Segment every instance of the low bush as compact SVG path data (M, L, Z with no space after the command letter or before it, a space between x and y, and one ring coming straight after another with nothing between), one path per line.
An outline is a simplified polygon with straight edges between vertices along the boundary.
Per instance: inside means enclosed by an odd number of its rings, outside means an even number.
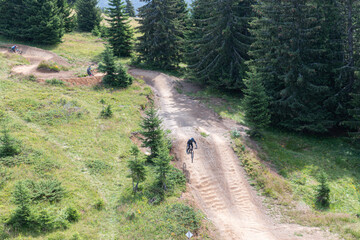
M100 211L100 210L104 209L105 205L105 203L103 199L99 199L95 202L94 207L94 208Z
M32 200L35 201L42 201L57 202L61 200L64 197L65 193L65 189L61 186L61 182L55 179L52 179L48 180L42 180L36 183L32 182L32 189L31 187L32 193Z
M86 166L90 171L91 175L92 174L102 173L111 169L112 169L112 167L106 163L100 160L91 160L86 162Z
M69 69L56 63L52 61L41 61L37 68L37 69L42 70L49 71L58 72L62 70L66 71Z
M52 85L63 86L65 85L64 81L54 78L52 79L44 81L48 84Z
M186 205L179 203L167 207L166 210L164 217L164 221L168 224L167 226L169 230L169 232L175 234L175 236L184 236L189 230L193 233L195 233L200 227L200 218L196 212L195 213L194 209Z
M68 220L70 222L77 222L80 218L80 214L76 209L72 207L68 207L65 212L65 216L66 220Z
M16 155L20 153L20 149L16 141L10 135L8 130L4 127L2 131L2 135L0 138L0 158L9 157L15 156Z
M104 107L100 113L100 116L103 118L111 118L113 115L113 113L111 109L111 105L108 105L105 109Z

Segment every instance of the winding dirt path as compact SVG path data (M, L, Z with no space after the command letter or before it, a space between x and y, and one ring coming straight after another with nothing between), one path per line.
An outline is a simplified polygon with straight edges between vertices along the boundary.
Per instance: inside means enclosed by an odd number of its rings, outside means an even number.
M36 76L39 82L45 82L46 80L55 78L66 82L70 85L89 85L87 86L95 85L101 82L103 75L102 73L96 73L95 76L77 77L75 72L70 70L70 71L51 72L47 71L41 71L37 68L41 61L51 61L63 66L68 67L72 66L63 58L54 53L39 48L22 45L16 45L22 52L22 56L28 60L31 63L27 65L17 65L12 68L11 73L15 74L26 75L24 76L32 75ZM4 45L5 48L0 48L0 53L9 54L15 54L8 51L11 45ZM84 73L86 73L86 69L84 69Z
M209 219L213 222L219 233L219 239L224 240L295 240L299 239L306 240L334 240L339 238L316 228L305 227L293 224L279 224L266 215L261 203L254 190L249 186L238 160L230 146L229 130L240 126L229 120L221 120L212 110L182 94L176 93L175 86L179 80L157 72L137 69L132 69L128 72L136 77L143 78L155 91L160 109L160 114L164 122L165 128L171 130L172 138L177 140L173 143L175 154L181 165L186 164L190 181L188 189L198 207L202 209ZM30 65L17 66L12 69L13 73L28 75L33 74L41 80L55 78L63 80L75 85L95 85L101 81L101 76L78 78L74 77L73 72L48 73L38 72L37 67L42 60L50 60L65 66L69 65L64 59L51 52L36 48L23 45L18 45L23 51L23 56L30 61ZM195 156L193 164L189 155L185 154L186 140L193 136L197 141L199 149L195 150ZM5 52L9 50L0 48L0 52ZM208 136L203 137L204 133Z
M181 165L186 164L190 181L188 188L196 203L214 224L219 231L219 239L242 240L283 240L304 239L309 240L338 239L323 232L316 228L310 228L292 224L279 224L266 215L259 199L246 180L244 170L239 166L239 161L230 145L229 129L242 127L229 120L222 120L217 117L212 110L182 94L178 93L174 88L179 80L157 72L130 68L129 73L136 77L144 79L155 91L159 108L159 113L164 122L165 128L171 130L172 138L177 140L173 143L175 154ZM199 148L195 150L194 162L192 164L190 156L185 153L186 143L190 137L194 137L198 144Z

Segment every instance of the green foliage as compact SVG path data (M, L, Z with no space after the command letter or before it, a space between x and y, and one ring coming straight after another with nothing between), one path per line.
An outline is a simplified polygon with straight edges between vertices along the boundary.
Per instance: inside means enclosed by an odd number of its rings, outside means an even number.
M105 203L103 199L99 199L95 202L94 207L95 209L99 210L99 211L104 209L105 205Z
M129 17L135 17L135 12L134 7L131 1L132 0L125 0L126 4L124 11Z
M100 111L100 115L101 117L106 119L107 118L111 118L113 115L113 113L111 109L111 105L106 106L108 107L103 108L101 112Z
M114 55L118 57L125 57L130 56L132 48L132 43L133 33L131 28L129 24L128 18L125 12L125 7L121 0L109 0L109 7L107 10L109 17L107 20L110 24L109 33L109 38L108 40L112 48Z
M249 0L244 1L240 0L211 1L198 0L193 3L195 7L193 11L192 28L193 33L190 34L188 46L189 46L188 60L189 72L192 79L196 81L200 81L205 84L228 89L242 89L244 86L243 81L247 67L244 61L249 60L248 52L251 42L249 30L249 21L253 14L251 6L255 1ZM202 9L207 7L207 10Z
M42 70L57 72L60 72L62 70L64 71L69 70L65 67L57 64L57 63L50 61L41 61L37 68L37 69Z
M316 197L316 202L320 208L328 208L330 204L330 189L328 185L328 180L326 174L323 172L321 172L319 176L319 181L320 185L318 187Z
M81 217L79 212L77 211L78 210L72 207L68 207L65 212L65 216L66 216L65 218L70 222L75 222L79 221L80 217Z
M312 1L279 1L275 3L269 0L254 5L255 11L260 15L250 24L254 27L251 32L255 40L252 46L250 54L252 58L250 62L253 78L257 78L264 85L266 94L269 98L269 108L273 124L297 131L324 132L338 125L341 119L346 118L346 93L342 90L347 84L343 74L340 70L344 64L344 47L341 43L342 35L345 31L344 25L339 23L343 22L345 17L338 9L338 1L332 0L328 1L324 0Z
M131 158L128 162L128 167L130 171L130 175L127 176L132 179L133 187L133 191L135 195L138 189L138 184L145 181L146 177L146 170L144 165L144 161L141 155L139 150L136 146L132 146L130 153L131 153Z
M177 236L183 236L189 231L193 232L191 233L196 233L200 227L201 223L199 215L194 211L194 209L188 206L181 203L176 203L178 204L171 205L166 208L166 211L164 215L164 220L168 222L169 223L168 228L169 233L174 233L176 237Z
M102 73L103 72L107 74L103 77L103 83L106 85L113 87L121 88L125 88L132 84L133 78L129 75L127 73L123 67L120 63L116 65L115 62L112 49L108 46L106 46L106 48L102 55L102 61L99 65L99 69Z
M66 1L62 0L17 0L15 1L6 1L0 5L0 25L3 34L11 38L21 39L27 41L33 41L37 43L52 44L60 42L65 30L65 23L71 15ZM11 21L7 20L11 18Z
M101 20L101 12L99 8L97 6L97 0L79 0L76 2L77 18L78 28L80 31L91 32L96 26L99 27Z
M148 1L145 5L139 8L139 20L140 26L137 28L142 35L138 38L137 51L139 55L139 60L152 67L164 69L173 69L178 66L182 59L183 51L183 30L184 23L181 22L183 18L183 13L177 12L177 8L175 7L178 2L174 0L155 1Z
M65 85L64 81L54 78L52 79L51 79L44 81L48 84L58 86L63 86Z
M32 201L42 201L57 202L61 200L64 197L65 193L65 189L61 186L61 182L55 179L51 179L47 180L41 180L38 182L34 182L30 180L26 181L26 184L29 189L32 193L31 196Z
M245 118L251 127L255 129L262 129L266 127L270 122L270 115L268 109L268 98L265 92L265 88L262 84L261 79L255 74L257 73L252 73L247 80L245 80L246 87L245 93L244 104L245 114Z
M11 173L7 168L0 166L0 190L4 187L7 182L11 179Z
M18 205L18 206L15 211L11 216L7 223L7 224L15 229L26 229L30 228L32 223L31 218L31 209L30 211L31 195L30 190L29 190L24 182L19 182L15 185L15 189L13 193L13 197L14 203Z
M157 179L159 183L166 192L167 189L167 183L168 183L167 179L171 169L170 160L171 162L172 158L169 154L169 150L167 145L163 138L160 141L158 150L159 150L157 157L154 160L155 168L156 166Z
M9 131L8 131L5 126L2 131L2 135L0 139L0 159L2 158L15 156L16 155L20 153L20 150L18 145L14 139L9 135Z
M112 169L112 166L111 166L103 161L99 160L91 160L86 162L86 166L90 171L91 175L92 174L102 173L108 171Z
M152 107L145 111L146 116L142 118L142 122L140 125L142 129L140 132L142 134L143 138L143 146L145 147L149 147L151 151L151 155L150 155L148 160L151 162L159 155L159 147L162 140L163 134L163 130L162 132L161 125L162 121L161 120L158 116L156 111L153 106L150 106Z

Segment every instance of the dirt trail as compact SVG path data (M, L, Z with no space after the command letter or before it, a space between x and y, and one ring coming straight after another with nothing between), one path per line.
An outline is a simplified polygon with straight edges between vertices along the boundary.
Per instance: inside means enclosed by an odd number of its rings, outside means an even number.
M172 138L177 140L173 143L175 154L181 165L185 164L190 178L189 189L196 203L206 214L219 231L219 239L244 240L290 240L294 239L319 240L338 239L315 228L310 228L292 224L279 224L266 215L256 194L249 185L237 158L230 145L229 130L239 126L232 121L219 119L211 110L186 96L177 92L174 87L179 80L157 72L137 69L132 69L128 72L136 77L143 78L155 91L160 109L159 113L164 121L165 128L171 130ZM199 148L195 150L194 162L192 164L190 156L185 153L186 143L190 137L194 137L198 144ZM208 137L201 137L200 132L208 134Z
M45 80L54 78L59 79L68 83L71 85L96 85L101 81L103 74L97 73L92 77L76 77L74 71L65 71L55 72L41 71L37 69L37 68L41 61L51 61L63 66L68 67L72 66L65 59L52 52L41 49L35 47L31 47L24 45L16 45L22 52L22 56L27 59L31 63L28 65L19 65L12 68L11 72L15 74L28 75L32 75L36 76L39 82L45 82ZM0 52L7 54L15 54L9 52L11 45L3 45L7 48L0 48Z

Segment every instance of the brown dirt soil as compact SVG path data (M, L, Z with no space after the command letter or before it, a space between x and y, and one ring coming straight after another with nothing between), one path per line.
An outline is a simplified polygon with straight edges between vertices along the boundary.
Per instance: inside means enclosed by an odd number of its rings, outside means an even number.
M211 110L205 106L183 94L179 94L176 89L181 79L174 78L158 72L130 68L129 73L136 77L144 79L153 89L157 97L156 101L160 109L159 113L163 121L164 127L171 130L171 135L173 142L176 164L179 169L183 169L188 181L188 191L183 196L200 208L206 214L208 219L214 224L219 233L216 239L227 240L315 240L334 240L340 238L318 228L306 227L295 224L284 224L269 216L256 192L248 183L245 172L241 167L238 159L231 147L229 132L235 128L246 129L230 120L222 119ZM191 157L185 151L187 139L194 137L198 145L198 149L195 149L194 162L191 162ZM209 135L204 137L199 133L205 133Z
M67 67L72 66L65 59L52 52L37 48L24 45L16 45L22 52L22 56L29 60L30 64L28 65L21 65L13 67L11 71L13 74L28 75L32 75L36 76L39 82L45 82L46 80L55 78L66 82L70 85L84 85L91 86L100 83L102 78L103 74L99 73L96 73L95 76L81 77L76 77L74 71L68 71L52 72L44 71L37 69L38 66L41 61L51 61L63 66ZM0 48L0 52L4 53L9 52L10 45L3 45L7 48ZM13 52L8 54L14 54Z

